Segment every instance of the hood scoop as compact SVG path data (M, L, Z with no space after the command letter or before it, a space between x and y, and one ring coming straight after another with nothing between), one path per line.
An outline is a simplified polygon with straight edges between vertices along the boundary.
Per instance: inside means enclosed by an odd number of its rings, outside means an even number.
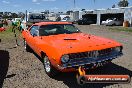
M72 38L66 38L63 40L76 40L78 39Z

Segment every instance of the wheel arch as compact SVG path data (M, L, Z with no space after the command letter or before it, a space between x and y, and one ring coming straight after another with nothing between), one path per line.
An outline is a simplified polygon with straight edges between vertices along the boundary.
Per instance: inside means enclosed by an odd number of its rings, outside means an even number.
M43 51L40 52L41 58L44 58L46 55L47 54Z

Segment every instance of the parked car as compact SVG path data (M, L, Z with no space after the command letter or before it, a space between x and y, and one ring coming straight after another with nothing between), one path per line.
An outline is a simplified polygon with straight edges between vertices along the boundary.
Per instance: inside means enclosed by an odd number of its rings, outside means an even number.
M122 56L122 52L123 46L119 43L113 40L108 39L97 36L92 35L83 33L70 22L40 22L32 25L29 29L25 30L22 31L22 35L24 40L24 45L26 50L29 51L32 49L37 55L41 57L43 62L45 71L49 76L53 77L59 72L64 72L77 71L77 69L81 66L82 66L86 69L96 68L102 66L103 66L114 59L120 56Z
M23 21L22 20L21 18L14 18L11 20L15 23L19 21Z
M113 20L112 18L108 18L106 21L101 21L103 22L100 24L105 25L107 24Z
M64 17L61 21L66 22L72 22L74 24L75 23L74 20L73 20L68 16Z
M96 20L95 19L87 18L82 18L77 21L75 22L79 25L85 25L96 24Z
M0 32L5 31L5 28L3 26L3 22L4 21L0 20Z
M0 27L0 32L7 30L4 28L4 27Z
M102 25L111 26L119 26L123 25L123 20L115 18L110 18L105 21L102 21Z
M71 21L71 18L67 16L68 17L64 17L61 21Z

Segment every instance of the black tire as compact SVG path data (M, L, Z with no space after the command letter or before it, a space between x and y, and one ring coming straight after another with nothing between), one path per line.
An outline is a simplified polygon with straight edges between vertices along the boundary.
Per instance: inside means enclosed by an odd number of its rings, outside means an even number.
M84 25L84 22L81 22L81 25Z
M26 42L24 39L24 48L27 52L31 52L32 49L30 47Z
M54 78L59 72L58 70L54 68L49 59L48 56L44 56L46 57L43 57L43 61L44 69L47 75L50 77Z
M112 26L116 26L115 22L114 24L110 25Z

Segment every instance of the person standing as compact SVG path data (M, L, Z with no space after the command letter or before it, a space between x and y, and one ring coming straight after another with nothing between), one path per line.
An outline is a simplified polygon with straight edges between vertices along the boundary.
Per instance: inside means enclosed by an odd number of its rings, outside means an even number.
M18 30L18 24L16 22L12 21L12 31L14 34L16 45L15 44L16 47L19 46L18 42L18 38L16 30Z

